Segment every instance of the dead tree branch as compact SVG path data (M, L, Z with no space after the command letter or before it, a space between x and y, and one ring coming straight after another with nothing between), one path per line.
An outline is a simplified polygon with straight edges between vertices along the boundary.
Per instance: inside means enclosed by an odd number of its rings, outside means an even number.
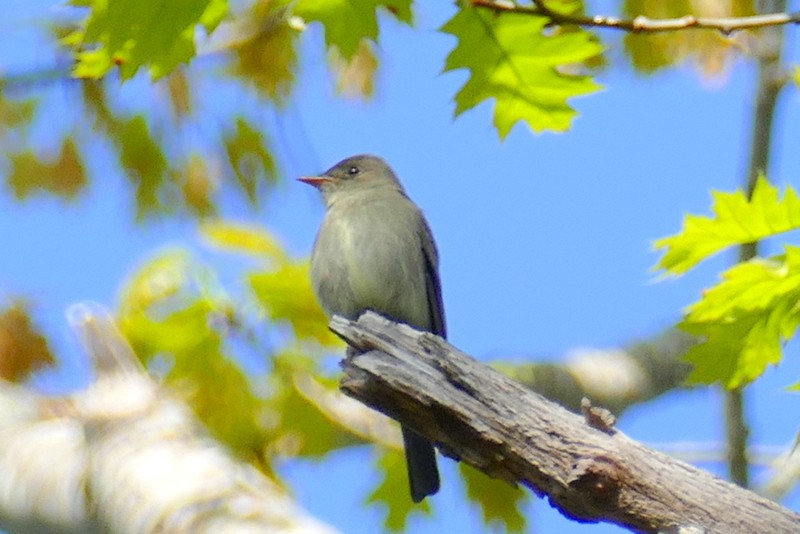
M369 312L355 322L336 317L330 327L358 351L343 361L345 376L340 387L347 394L412 427L434 441L445 455L464 461L491 476L527 486L567 516L582 521L609 521L640 532L673 531L689 527L706 532L800 532L800 515L694 467L647 448L614 429L591 427L586 421L461 352L439 338L387 320Z

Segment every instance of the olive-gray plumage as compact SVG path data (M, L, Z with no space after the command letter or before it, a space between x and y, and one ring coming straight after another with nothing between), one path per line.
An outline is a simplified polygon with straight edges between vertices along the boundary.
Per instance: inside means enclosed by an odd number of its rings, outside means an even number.
M300 178L321 190L327 209L326 214L316 239L311 261L311 279L316 294L326 313L356 319L365 310L372 310L392 319L445 337L446 330L438 272L438 254L428 225L421 211L407 196L396 175L384 161L374 156L362 155L343 160L318 177ZM412 499L417 502L439 490L439 477L433 444L412 430L402 427Z

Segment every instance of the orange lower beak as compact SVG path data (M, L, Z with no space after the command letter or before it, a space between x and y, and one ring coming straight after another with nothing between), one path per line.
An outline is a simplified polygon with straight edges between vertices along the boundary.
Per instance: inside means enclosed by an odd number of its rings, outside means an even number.
M328 177L324 176L304 176L297 179L297 180L312 186L316 188L320 188L324 184L332 180Z

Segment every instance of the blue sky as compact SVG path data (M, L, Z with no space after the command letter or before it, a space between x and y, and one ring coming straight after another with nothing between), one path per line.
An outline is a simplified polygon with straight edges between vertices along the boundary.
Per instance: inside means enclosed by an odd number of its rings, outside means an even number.
M303 66L295 97L284 111L264 109L260 116L280 152L283 183L262 210L254 213L235 199L226 200L226 212L238 221L266 223L297 256L308 254L324 208L315 191L291 180L298 175L316 172L347 156L359 153L378 153L394 167L412 198L424 209L439 245L444 297L451 343L481 359L556 359L579 347L612 347L647 337L672 323L733 257L725 253L684 278L656 283L651 268L659 257L650 250L652 240L678 231L684 213L708 213L711 189L733 190L741 182L748 161L750 108L755 80L752 65L739 62L723 81L703 82L689 66L648 77L635 74L622 58L620 33L602 32L612 65L598 76L604 91L573 101L580 114L569 133L535 135L519 124L502 144L491 126L491 104L484 104L453 121L453 97L467 73L439 74L454 39L435 30L452 15L452 6L445 4L418 6L415 30L383 19L380 48L382 66L374 99L367 103L337 98L326 68L320 31L311 27L303 41ZM129 204L132 197L123 178L99 162L92 177L94 187L73 205L46 198L17 204L6 191L0 198L0 250L6 251L0 267L0 294L24 295L34 301L37 314L63 360L63 368L36 381L46 391L66 391L86 381L86 365L62 315L73 301L96 300L113 308L121 283L136 264L166 245L183 245L201 251L192 221L173 220L134 225ZM285 465L284 470L301 502L314 514L348 532L378 532L382 512L361 507L360 500L377 480L365 448L338 453L325 462ZM618 426L632 437L647 443L720 441L720 395L713 389L671 394L625 413ZM798 395L784 390L800 376L796 345L787 347L786 361L747 391L754 444L780 447L794 440L800 406ZM54 54L41 40L43 23L61 11L46 2L11 1L0 30L9 37L0 42L0 71L52 64ZM443 492L434 499L434 518L412 520L410 532L478 532L477 511L465 503L452 460L443 460ZM777 184L798 186L798 92L790 87L779 106L770 175ZM614 526L578 525L561 517L543 501L532 500L526 511L533 532L618 532ZM53 123L62 128L78 118L66 110ZM799 50L790 38L786 58L796 62ZM224 110L221 95L203 95ZM787 504L797 509L800 504L796 491ZM600 2L597 11L609 12L612 2Z

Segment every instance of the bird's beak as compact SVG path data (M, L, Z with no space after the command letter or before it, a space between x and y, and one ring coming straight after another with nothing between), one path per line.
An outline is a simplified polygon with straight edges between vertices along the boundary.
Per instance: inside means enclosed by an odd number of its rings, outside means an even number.
M324 184L330 182L332 178L325 176L304 176L297 179L297 180L312 186L318 189Z

